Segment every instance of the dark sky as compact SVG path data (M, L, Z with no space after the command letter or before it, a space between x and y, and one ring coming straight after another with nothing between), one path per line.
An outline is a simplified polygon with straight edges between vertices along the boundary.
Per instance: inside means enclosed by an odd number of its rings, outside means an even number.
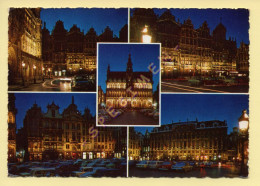
M100 9L95 8L91 9L85 8L75 8L77 9L69 8L64 8L60 9L56 8L57 9L42 9L41 16L42 22L46 22L47 29L51 32L53 29L57 21L60 20L64 22L65 29L69 31L70 28L75 24L86 33L92 26L99 36L105 28L109 26L115 35L119 36L119 31L124 25L128 23L128 9L124 8L118 9L104 9L100 8Z
M248 95L242 95L232 94L234 95L226 94L180 94L161 94L161 124L169 124L173 122L186 121L195 121L197 117L198 121L214 120L227 121L228 129L229 134L233 129L233 127L238 127L238 119L241 115L243 110L246 109L249 114L248 105L249 101L248 99ZM150 131L152 128L146 128L136 127L135 129L138 131L143 132L147 129Z
M247 44L249 44L249 36L248 32L249 28L249 11L246 9L170 9L173 16L174 14L176 21L179 19L181 23L182 23L189 18L190 18L193 24L196 29L200 27L204 21L207 21L208 25L210 29L211 33L220 22L220 20L227 30L227 35L226 33L227 38L232 37L236 38L237 42L237 46L239 46L241 41L243 41ZM167 9L154 9L155 14L159 15L159 16Z
M62 113L64 109L68 107L72 100L72 96L74 96L74 103L78 106L78 110L83 114L85 108L89 108L92 115L94 116L96 112L96 94L94 93L68 93L70 94L64 93L16 93L15 95L16 99L15 104L18 111L17 116L17 128L21 128L23 125L23 121L26 113L28 109L30 109L36 101L36 104L41 107L42 110L45 114L47 111L47 107L48 103L51 104L53 100L55 102L54 103L60 107L59 112Z
M106 88L107 70L108 64L110 64L110 71L126 71L129 54L130 52L133 65L133 71L144 71L149 72L148 66L152 63L156 66L155 71L159 70L159 61L160 51L159 44L99 44L98 53L98 85L102 85L101 86L104 92L106 92ZM159 73L153 75L153 82L154 80L153 88L154 92L156 90L159 80Z

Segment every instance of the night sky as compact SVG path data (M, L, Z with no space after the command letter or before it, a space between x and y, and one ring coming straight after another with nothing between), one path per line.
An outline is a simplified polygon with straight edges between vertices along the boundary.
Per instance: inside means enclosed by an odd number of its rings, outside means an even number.
M16 99L15 104L18 112L16 117L17 121L17 128L21 128L23 125L23 121L25 117L27 110L28 110L32 107L36 100L36 104L41 107L42 110L45 114L47 111L47 105L52 103L54 100L54 103L60 107L59 111L60 115L64 110L66 108L70 105L72 100L72 96L74 96L74 103L78 106L78 110L83 114L85 108L89 108L92 115L94 116L96 112L96 94L94 93L68 93L70 94L62 93L16 93L15 95Z
M64 22L64 26L67 31L69 31L71 27L75 24L85 33L92 27L93 27L99 36L102 32L108 25L115 35L119 36L119 31L124 25L128 23L128 8L114 9L104 9L100 8L100 9L95 8L91 9L85 8L75 8L77 9L69 8L64 8L60 9L56 8L57 9L42 9L41 14L42 24L45 20L46 24L46 28L51 32L53 29L57 21L60 20Z
M129 54L130 52L133 66L133 71L144 71L149 72L148 66L152 63L156 66L155 71L159 70L159 63L160 49L159 44L99 44L98 53L98 85L102 85L101 86L104 92L106 92L107 69L109 63L110 65L110 71L126 71ZM153 91L155 91L157 87L159 80L159 73L155 74L157 75L153 75L153 79L154 83L153 86Z
M213 31L220 22L221 19L222 24L226 27L227 31L226 35L227 39L232 38L232 37L236 38L237 44L237 46L239 46L241 41L243 41L247 44L249 44L249 36L248 32L249 28L249 11L245 9L170 9L173 16L174 14L176 22L179 19L181 23L182 23L189 18L190 18L195 28L196 29L200 27L203 23L205 21L207 21L209 27L212 34ZM155 14L159 15L159 16L167 9L154 9ZM131 10L131 16L133 12Z
M246 109L248 114L249 102L248 95L224 94L220 95L221 94L161 94L161 124L169 124L173 122L186 121L194 121L198 118L198 121L218 120L222 121L226 120L228 127L228 133L232 132L233 127L238 127L238 119L241 115L243 110ZM150 132L153 127L150 128L146 127L135 127L135 130L139 131L143 133L148 129Z

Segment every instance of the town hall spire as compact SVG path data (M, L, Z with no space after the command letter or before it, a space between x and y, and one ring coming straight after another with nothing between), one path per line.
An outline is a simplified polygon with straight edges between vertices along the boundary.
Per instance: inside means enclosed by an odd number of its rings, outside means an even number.
M131 54L129 54L129 56L127 64L127 70L125 71L129 72L133 72L132 63L131 58Z

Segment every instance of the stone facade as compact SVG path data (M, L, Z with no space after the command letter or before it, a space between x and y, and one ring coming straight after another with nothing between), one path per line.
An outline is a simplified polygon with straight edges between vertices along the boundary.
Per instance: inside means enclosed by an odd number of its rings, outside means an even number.
M8 67L9 71L8 82L10 85L17 84L27 84L34 83L42 80L42 70L43 66L42 59L42 39L41 28L40 9L38 8L31 9L25 8L11 8L9 12L8 23L9 28L8 31Z
M107 26L102 34L98 35L93 27L89 29L86 34L75 25L72 26L69 31L66 30L62 21L57 21L52 33L47 29L45 23L42 30L43 36L43 51L44 73L45 76L60 76L71 75L79 73L96 73L96 48L97 42L127 42L127 30L128 26L126 25L122 27L119 34L119 38L115 37L112 30Z
M151 71L143 72L134 72L132 66L131 55L129 54L126 71L110 71L110 65L107 70L106 93L106 106L116 108L152 108L153 100L153 78L152 80L153 75Z
M82 115L74 102L74 97L72 97L71 103L61 114L59 111L59 106L54 103L47 105L47 113L43 113L40 107L35 103L32 108L27 111L24 121L24 126L26 137L26 141L27 145L24 153L28 160L37 160L60 159L74 159L79 158L88 159L101 158L124 157L126 156L126 132L125 128L109 127L101 127L99 128L95 127L95 118L90 113L89 109L85 109Z
M236 44L236 39L232 38L226 39L226 27L220 22L216 27L211 35L210 30L206 21L197 29L195 29L191 19L187 19L182 23L178 20L172 14L170 10L166 10L161 16L157 17L152 9L133 9L133 15L130 19L130 42L143 42L142 37L147 34L152 37L151 42L160 42L162 47L161 52L161 74L163 79L175 78L179 76L217 76L228 75L237 71L241 72L245 69L248 73L248 66L249 62L248 57L248 46L242 44L238 50Z
M211 121L193 121L181 122L164 125L160 127L153 128L151 132L146 131L145 135L140 134L132 129L129 134L129 156L133 159L160 160L189 160L204 161L209 160L213 161L222 160L228 160L230 155L229 150L234 150L229 147L227 131L227 125L226 121L213 120ZM236 157L236 155L232 154L232 157ZM136 147L138 151L136 151Z
M9 163L12 162L16 161L16 118L17 110L15 106L15 97L13 93L10 93L8 97L8 161Z

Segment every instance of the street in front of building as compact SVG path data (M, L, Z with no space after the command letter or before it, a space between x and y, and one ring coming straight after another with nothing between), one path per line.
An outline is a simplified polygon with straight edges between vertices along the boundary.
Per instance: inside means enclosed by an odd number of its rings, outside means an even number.
M227 177L231 178L235 177L239 177L239 173L240 167L239 167L231 166L233 167L225 168L218 167L212 168L197 168L192 170L188 172L178 171L166 171L156 170L146 169L130 168L129 171L129 177L155 177L153 178L164 177L190 177L203 178L208 177L212 178Z
M127 111L125 112L121 115L115 118L110 120L108 123L114 125L123 125L121 124L128 125L158 125L158 119L154 119L141 113L142 112L138 111L132 110L134 111Z
M201 93L243 93L248 92L249 88L249 85L229 85L231 86L223 85L193 85L188 82L183 82L171 80L165 80L161 82L161 86L162 92L182 92Z
M29 84L26 86L19 85L15 85L9 86L9 91L63 91L70 92L71 90L71 82L70 78L55 78L51 79L47 79L43 81L38 81L34 84ZM68 80L63 80L66 79Z

